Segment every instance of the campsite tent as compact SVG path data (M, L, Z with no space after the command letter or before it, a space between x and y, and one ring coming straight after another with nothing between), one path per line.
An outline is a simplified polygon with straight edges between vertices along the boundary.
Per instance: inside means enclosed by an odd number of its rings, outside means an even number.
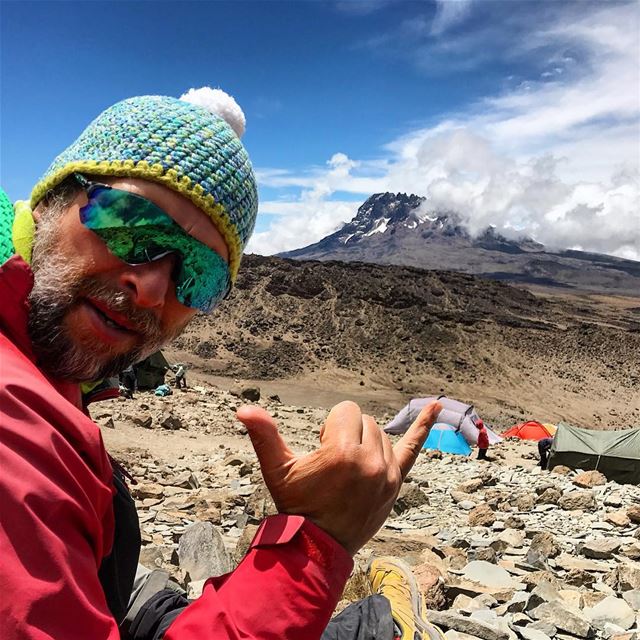
M611 431L583 429L560 423L551 448L548 468L552 469L556 466L563 465L573 469L591 470L596 468L609 479L619 483L640 484L640 428Z
M477 444L478 432L474 422L480 419L473 406L443 396L412 399L385 427L384 432L392 434L400 434L406 432L421 410L426 405L437 400L444 407L437 418L437 422L451 425L464 436L468 444ZM502 438L487 427L490 444L496 444Z
M511 437L516 437L525 440L529 440L538 441L544 438L549 438L554 436L556 430L555 427L551 428L554 425L545 425L536 421L530 421L515 425L502 434L502 438Z
M423 447L425 449L439 450L445 453L449 453L463 455L469 455L471 452L471 448L461 433L452 426L444 423L435 423L431 429L428 437Z
M154 389L165 383L165 374L169 367L168 363L161 351L157 351L142 361L134 365L134 369L136 377L137 383L139 389Z

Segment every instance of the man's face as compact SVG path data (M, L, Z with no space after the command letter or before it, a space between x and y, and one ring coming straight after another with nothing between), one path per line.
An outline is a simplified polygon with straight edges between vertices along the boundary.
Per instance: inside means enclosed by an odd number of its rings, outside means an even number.
M197 312L181 304L176 298L175 285L171 277L176 257L170 254L154 262L132 266L114 257L99 237L80 222L79 209L87 203L86 193L80 192L58 216L38 209L35 216L37 225L32 264L35 280L30 299L29 329L39 365L48 373L71 381L89 381L114 375L132 363L141 360L177 336ZM100 179L118 189L130 191L148 199L161 208L191 235L213 249L228 262L228 248L212 221L190 201L164 186L135 178Z

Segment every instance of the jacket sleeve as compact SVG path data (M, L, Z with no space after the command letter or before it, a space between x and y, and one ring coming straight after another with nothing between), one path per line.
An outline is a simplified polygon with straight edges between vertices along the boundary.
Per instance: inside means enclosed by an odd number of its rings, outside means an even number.
M98 568L103 557L109 552L113 527L111 472L97 426L60 395L36 371L19 362L10 349L0 349L0 512L0 627L2 640L85 640L89 638L117 640L119 636L116 624L109 611L98 576Z
M281 514L266 519L258 531L247 554L235 571L207 582L200 598L188 606L175 620L164 635L165 640L259 640L314 640L319 639L333 612L354 563L346 550L321 529L301 516L289 516Z

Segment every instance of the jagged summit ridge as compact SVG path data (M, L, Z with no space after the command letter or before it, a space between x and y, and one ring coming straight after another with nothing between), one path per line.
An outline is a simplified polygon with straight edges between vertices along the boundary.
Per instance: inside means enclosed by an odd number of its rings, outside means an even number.
M372 195L359 208L354 218L338 230L313 244L278 255L290 258L403 265L429 269L459 271L494 279L529 284L635 295L640 287L640 263L615 257L578 251L550 251L531 238L509 239L490 225L479 235L471 235L463 222L463 212L442 211L430 206L429 199L413 194L384 192Z

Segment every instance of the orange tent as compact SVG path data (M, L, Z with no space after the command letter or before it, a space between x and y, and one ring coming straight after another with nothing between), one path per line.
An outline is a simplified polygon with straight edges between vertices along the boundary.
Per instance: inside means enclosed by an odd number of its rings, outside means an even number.
M549 438L554 436L554 433L550 425L544 425L536 421L530 421L519 424L512 427L502 434L503 438L510 437L515 437L526 440L538 441L544 438Z

